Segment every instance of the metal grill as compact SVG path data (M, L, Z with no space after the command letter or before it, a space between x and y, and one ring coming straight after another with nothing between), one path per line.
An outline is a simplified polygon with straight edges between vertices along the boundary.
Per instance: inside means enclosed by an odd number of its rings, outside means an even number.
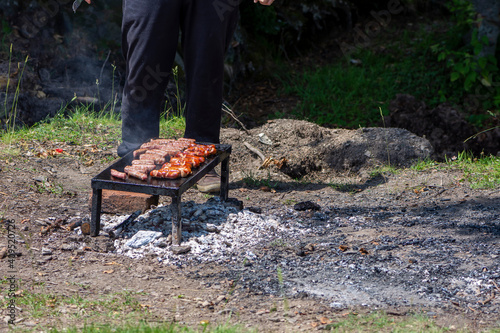
M172 243L179 246L181 242L182 225L181 220L181 197L183 193L194 185L204 176L210 171L214 169L220 162L221 166L221 184L220 197L225 201L228 197L229 165L229 159L231 152L231 145L216 144L217 154L206 159L204 163L192 171L194 172L188 177L175 179L173 180L152 178L150 175L147 180L143 181L129 177L125 180L117 179L111 176L111 169L115 169L119 171L123 171L124 167L131 164L133 157L133 152L128 154L108 167L91 180L92 194L91 231L91 236L98 236L100 229L100 223L102 196L102 189L132 192L156 195L170 196L172 200L170 206L172 213Z

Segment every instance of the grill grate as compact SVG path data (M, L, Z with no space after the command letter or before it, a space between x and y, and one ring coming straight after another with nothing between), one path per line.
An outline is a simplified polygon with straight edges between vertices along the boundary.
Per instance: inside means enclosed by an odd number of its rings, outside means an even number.
M174 245L180 245L182 228L181 219L181 195L198 182L204 176L210 171L214 169L220 162L221 166L221 185L220 198L227 201L228 195L229 165L229 159L231 152L231 145L221 144L216 145L217 150L217 154L211 156L201 165L188 177L171 180L169 179L159 179L149 176L147 180L143 181L130 177L126 180L116 179L111 176L111 169L115 169L119 171L123 171L124 167L131 164L133 157L133 153L131 152L105 169L91 180L92 194L91 236L98 236L100 229L100 221L102 197L102 189L142 193L156 195L170 196L172 200L170 207L172 211L172 241Z

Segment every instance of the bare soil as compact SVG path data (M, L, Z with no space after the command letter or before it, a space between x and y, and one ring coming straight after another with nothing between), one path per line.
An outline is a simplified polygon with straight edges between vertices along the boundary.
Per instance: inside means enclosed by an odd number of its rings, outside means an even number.
M415 171L408 169L386 174L372 174L373 167L384 162L372 151L356 163L325 164L320 155L317 169L303 164L305 174L292 178L274 165L260 170L261 159L242 145L245 141L276 160L292 156L300 158L302 149L311 142L290 144L293 125L322 135L322 139L333 143L332 130L321 129L312 124L289 122L280 125L268 124L247 133L231 129L223 130L223 142L233 144L229 197L243 201L243 206L264 215L279 215L280 223L303 227L304 233L292 238L275 233L276 242L259 243L249 250L254 254L250 262L198 262L179 255L179 263L166 265L153 256L134 259L114 253L111 239L105 236L93 238L60 228L44 231L48 224L60 220L63 225L89 216L90 179L117 157L115 143L105 150L94 147L80 147L61 143L56 145L27 143L19 146L20 154L16 156L3 154L1 161L0 191L2 216L15 224L19 255L15 259L16 278L20 283L19 298L28 293L46 293L64 299L75 297L92 300L129 290L145 312L143 317L149 321L180 322L195 327L205 320L211 323L236 323L265 332L292 332L318 330L350 314L383 310L396 319L420 312L453 331L464 327L473 332L498 326L500 307L500 189L473 190L459 171L443 168ZM16 326L21 328L82 326L94 322L99 308L84 309L46 302L41 306L52 307L51 315L31 319L19 300ZM334 136L340 146L363 137L363 131L346 131ZM183 197L183 201L206 202L208 197L191 188ZM429 153L424 141L412 136L422 147L415 144L399 151ZM259 144L257 134L266 132L273 145ZM7 245L6 220L2 220L1 248ZM65 250L65 244L76 241L81 245L78 250ZM349 160L345 150L335 150L337 159ZM118 323L125 313L104 320ZM319 141L318 137L304 135L304 139ZM171 198L161 196L161 202L167 204ZM1 260L3 274L8 259ZM4 307L0 312L2 318L8 315ZM390 140L397 147L397 136Z

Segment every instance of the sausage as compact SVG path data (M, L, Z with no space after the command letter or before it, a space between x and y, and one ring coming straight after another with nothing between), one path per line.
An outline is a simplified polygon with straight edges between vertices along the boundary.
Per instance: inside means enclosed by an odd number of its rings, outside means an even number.
M136 158L145 153L146 153L147 149L141 148L136 150L133 153L133 157Z
M155 164L161 164L165 163L165 158L157 154L151 154L148 153L140 155L139 159L144 160L151 160L155 162Z
M140 160L135 159L137 160L132 160L132 165L155 165L154 161L152 160L142 160L138 159Z
M169 170L165 169L161 169L159 170L152 170L150 173L151 176L156 178L175 179L181 177L181 171L179 170L173 170L175 169Z
M187 177L192 172L189 164L176 164L166 163L159 169L162 170L179 170L180 172L181 177Z
M176 158L179 158L184 159L190 162L190 163L193 162L195 163L191 163L197 166L204 162L205 161L205 157L201 156L196 156L196 155L184 152L181 152L176 155Z
M138 165L126 166L124 169L124 170L127 174L128 171L137 171L145 173L148 173L156 168L156 165L152 164L154 165Z
M111 172L111 176L117 178L122 179L126 179L127 175L126 173L118 171L119 170L111 169L110 172Z
M127 172L128 175L132 177L137 178L141 180L147 180L148 176L146 173L134 170L131 170Z

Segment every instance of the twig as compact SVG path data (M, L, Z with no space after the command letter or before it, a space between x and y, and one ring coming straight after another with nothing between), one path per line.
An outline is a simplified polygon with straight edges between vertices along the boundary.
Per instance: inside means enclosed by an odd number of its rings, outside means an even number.
M497 283L493 280L491 280L492 284L495 286L498 291L500 291L500 288Z
M142 210L138 210L132 214L126 219L124 221L117 225L111 230L108 233L111 238L117 238L118 235L131 223L142 213Z
M265 155L258 149L254 147L247 142L244 142L245 147L249 149L251 151L259 156L262 160L263 161L267 160L266 159Z
M232 110L227 105L223 104L222 106L222 110L231 116L243 129L247 134L250 134L249 130L245 127L243 123L238 119Z
M104 68L110 56L111 50L109 50L106 58L101 68L100 74L99 77L99 82L102 82L102 77Z
M495 293L493 290L491 296L487 299L483 301L480 301L481 304L484 305L488 303L494 299L495 297Z

